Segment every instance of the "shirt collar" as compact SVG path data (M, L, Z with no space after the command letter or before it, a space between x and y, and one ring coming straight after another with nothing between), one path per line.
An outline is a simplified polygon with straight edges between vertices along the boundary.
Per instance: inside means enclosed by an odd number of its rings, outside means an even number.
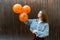
M42 23L43 21L38 20L38 23Z

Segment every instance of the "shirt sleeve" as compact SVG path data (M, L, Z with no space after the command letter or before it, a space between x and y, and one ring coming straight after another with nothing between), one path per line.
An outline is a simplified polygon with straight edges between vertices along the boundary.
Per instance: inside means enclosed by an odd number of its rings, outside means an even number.
M25 23L25 24L30 25L32 23L33 19L28 19Z
M48 36L49 34L49 26L47 22L43 31L39 31L39 34L42 36Z

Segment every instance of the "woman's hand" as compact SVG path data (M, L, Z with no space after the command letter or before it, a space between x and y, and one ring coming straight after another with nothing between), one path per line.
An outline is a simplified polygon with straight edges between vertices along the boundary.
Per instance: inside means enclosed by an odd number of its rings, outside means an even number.
M38 31L39 30L33 30L33 34L36 34Z

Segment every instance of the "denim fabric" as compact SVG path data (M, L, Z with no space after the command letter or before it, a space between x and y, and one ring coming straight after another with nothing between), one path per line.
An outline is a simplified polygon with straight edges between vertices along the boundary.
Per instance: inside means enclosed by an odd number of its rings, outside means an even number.
M38 24L38 19L30 19L26 22L25 23L25 24L30 25L30 31L32 32L34 30L38 30L38 32L36 34L37 37L45 37L49 35L49 27L48 23L43 22L39 23Z

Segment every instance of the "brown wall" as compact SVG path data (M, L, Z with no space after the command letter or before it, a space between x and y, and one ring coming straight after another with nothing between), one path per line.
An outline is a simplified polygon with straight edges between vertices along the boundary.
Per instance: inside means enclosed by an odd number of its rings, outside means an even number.
M31 6L31 10L32 9L29 15L29 18L37 18L37 14L39 11L39 10L43 9L47 11L45 12L48 12L49 19L50 31L50 35L48 39L46 40L60 40L60 30L59 32L60 28L60 0L1 0L0 3L0 29L1 29L0 33L3 35L18 35L22 37L27 36L29 36L30 35L31 37L32 34L29 30L29 26L25 25L25 24L20 22L18 17L20 17L18 15L13 12L12 8L14 4L19 3L23 5L27 4L27 5ZM26 39L27 39L27 38L26 37ZM27 35L27 34L28 34L28 35Z

